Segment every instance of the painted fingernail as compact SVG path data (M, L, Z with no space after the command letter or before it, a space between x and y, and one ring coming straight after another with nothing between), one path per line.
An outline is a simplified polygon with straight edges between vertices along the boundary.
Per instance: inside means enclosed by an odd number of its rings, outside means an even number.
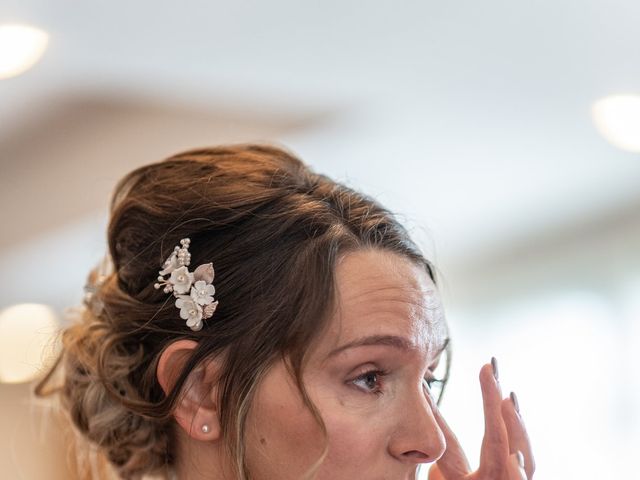
M520 468L524 468L524 457L522 453L518 450L516 453L517 461Z
M494 377L497 382L499 379L498 368L497 361L498 360L494 357L491 358L491 363Z
M516 412L520 415L520 409L518 400L516 395L513 391L510 393L510 397L513 404Z

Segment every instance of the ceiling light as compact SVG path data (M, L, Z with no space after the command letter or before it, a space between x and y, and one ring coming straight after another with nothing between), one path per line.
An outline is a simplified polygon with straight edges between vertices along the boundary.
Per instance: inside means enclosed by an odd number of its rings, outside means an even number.
M592 108L592 116L596 127L601 134L612 144L621 149L633 152L640 152L640 95L611 95L603 98L595 102Z
M6 25L0 25L0 79L16 76L31 68L42 56L46 48L48 41L48 34L39 29L25 25L8 24Z
M56 352L57 346L55 342L57 333L59 328L56 316L52 309L44 305L36 304L19 304L8 308L0 312L0 382L7 383L17 383L30 381L41 373Z

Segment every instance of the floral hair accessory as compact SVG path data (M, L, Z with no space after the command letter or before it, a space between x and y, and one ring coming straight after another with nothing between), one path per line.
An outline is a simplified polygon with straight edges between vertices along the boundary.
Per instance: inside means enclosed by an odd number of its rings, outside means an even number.
M203 326L202 320L210 318L218 307L218 301L214 301L215 288L212 283L214 276L214 271L212 263L203 264L197 267L192 273L188 271L191 255L188 250L190 243L190 238L180 240L180 246L176 246L171 254L163 264L163 269L159 270L158 283L153 284L155 289L159 289L164 285L164 293L172 293L176 297L175 306L180 309L180 317L186 320L186 325L194 331L200 331ZM169 274L169 278L164 277Z

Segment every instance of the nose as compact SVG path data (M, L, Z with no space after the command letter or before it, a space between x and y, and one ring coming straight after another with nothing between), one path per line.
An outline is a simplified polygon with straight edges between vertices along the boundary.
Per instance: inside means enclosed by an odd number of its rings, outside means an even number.
M435 462L443 455L446 448L446 443L444 435L436 420L431 407L425 396L422 386L417 391L412 391L405 402L399 402L393 432L390 438L388 448L391 455L402 462L414 464Z

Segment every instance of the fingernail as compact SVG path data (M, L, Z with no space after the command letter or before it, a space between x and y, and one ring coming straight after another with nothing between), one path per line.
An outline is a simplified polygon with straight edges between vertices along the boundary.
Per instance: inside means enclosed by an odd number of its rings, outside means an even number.
M494 377L497 382L499 379L498 368L497 361L495 357L492 357L491 359L491 363Z
M520 468L524 468L524 457L522 453L518 450L516 453L517 461Z
M513 391L510 393L510 397L513 404L516 412L520 415L520 409L518 400L516 395Z

